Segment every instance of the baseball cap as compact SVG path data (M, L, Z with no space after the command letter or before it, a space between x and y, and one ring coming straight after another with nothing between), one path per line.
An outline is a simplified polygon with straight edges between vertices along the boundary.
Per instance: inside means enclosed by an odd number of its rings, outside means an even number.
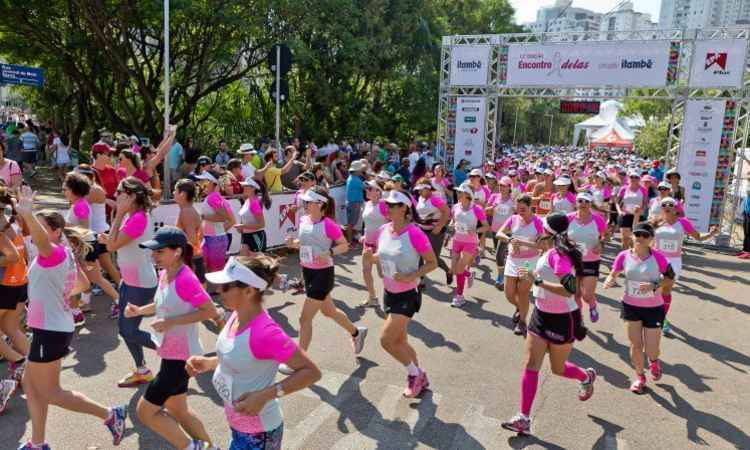
M156 250L168 247L183 247L187 245L187 237L183 231L173 226L161 226L154 235L153 239L140 243L138 247L146 249Z
M92 153L94 156L98 156L100 154L108 154L112 152L113 150L107 143L103 142L98 142L92 145Z

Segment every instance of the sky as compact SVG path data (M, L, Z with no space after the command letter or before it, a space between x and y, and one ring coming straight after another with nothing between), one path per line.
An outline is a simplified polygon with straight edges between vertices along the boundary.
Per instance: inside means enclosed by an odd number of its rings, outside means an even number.
M522 24L532 22L536 19L536 11L542 6L548 6L554 4L555 0L510 0L511 5L515 8L516 12L515 18L518 24ZM596 12L604 13L608 12L619 3L619 0L573 0L573 6L589 9ZM658 19L661 0L632 0L636 11L650 14L653 22L658 22Z

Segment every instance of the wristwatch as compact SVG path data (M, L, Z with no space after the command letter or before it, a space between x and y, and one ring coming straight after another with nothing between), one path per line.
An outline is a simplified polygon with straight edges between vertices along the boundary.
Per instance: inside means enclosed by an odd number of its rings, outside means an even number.
M538 277L534 279L533 283L535 286L539 286L543 283L543 279L540 277Z
M276 398L280 398L284 396L285 394L285 392L281 383L276 383Z

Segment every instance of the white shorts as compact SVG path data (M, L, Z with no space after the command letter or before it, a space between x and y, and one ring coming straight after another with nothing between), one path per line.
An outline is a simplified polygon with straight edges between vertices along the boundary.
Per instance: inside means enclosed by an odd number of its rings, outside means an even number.
M668 257L666 258L668 262L671 266L675 274L674 282L675 280L675 282L679 280L680 275L682 271L682 261L681 256L676 256L678 257Z
M535 270L538 258L540 258L537 256L530 258L525 258L507 257L504 270L504 276L509 277L518 277L518 270L525 266L530 268L530 270Z

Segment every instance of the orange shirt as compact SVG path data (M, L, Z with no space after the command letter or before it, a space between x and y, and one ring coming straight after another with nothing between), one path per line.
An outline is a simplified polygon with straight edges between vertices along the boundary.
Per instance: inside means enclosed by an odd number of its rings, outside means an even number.
M22 286L28 283L27 276L27 268L25 247L23 237L17 234L12 242L16 247L20 255L19 261L12 263L0 268L0 284L6 286Z

